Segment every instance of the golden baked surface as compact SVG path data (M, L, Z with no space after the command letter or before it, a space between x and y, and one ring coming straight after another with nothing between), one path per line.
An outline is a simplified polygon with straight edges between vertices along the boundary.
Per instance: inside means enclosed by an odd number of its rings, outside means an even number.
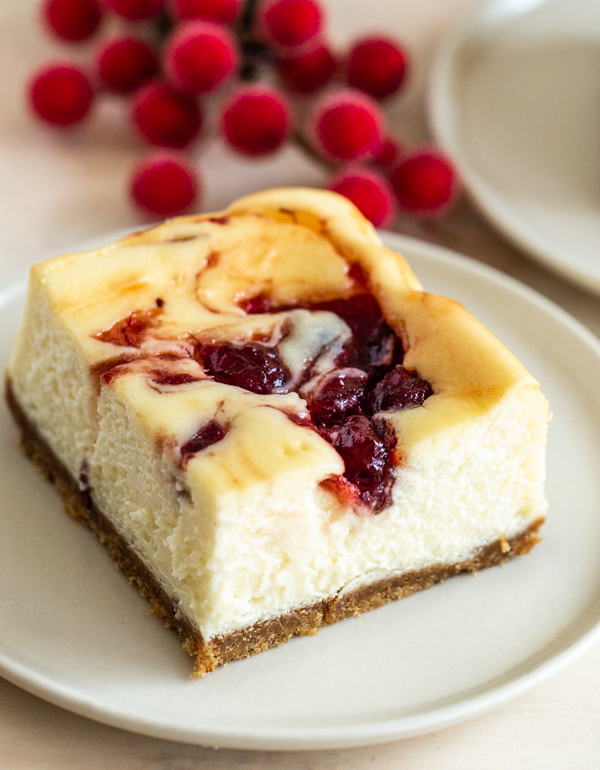
M396 416L406 452L421 440L489 409L516 385L537 390L538 384L498 340L455 301L424 292L404 258L383 246L375 230L346 199L322 190L283 188L244 197L220 213L180 218L132 236L97 251L54 258L33 267L32 278L44 285L54 309L76 334L91 367L123 353L123 348L98 340L95 335L136 311L156 313L158 297L165 303L154 321L147 354L167 352L175 339L183 345L186 335L207 332L213 340L249 338L263 327L268 332L274 326L269 316L246 316L240 305L257 295L266 295L275 305L293 306L345 297L355 291L351 268L359 264L389 323L405 346L404 366L415 369L432 384L435 395L427 401L425 412L406 411Z

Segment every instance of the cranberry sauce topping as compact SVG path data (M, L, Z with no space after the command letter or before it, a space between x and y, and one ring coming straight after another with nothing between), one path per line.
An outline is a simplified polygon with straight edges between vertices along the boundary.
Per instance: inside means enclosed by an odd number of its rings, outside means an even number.
M149 328L155 325L157 315L161 314L162 306L158 306L150 310L140 311L142 310L135 311L127 317L116 322L108 329L100 332L95 335L96 339L119 346L139 348Z
M307 369L306 382L293 384L306 399L313 426L338 450L345 464L344 477L331 481L340 494L374 513L390 505L395 473L394 469L395 437L383 419L372 416L378 413L419 406L433 393L429 383L402 366L403 352L402 344L385 320L376 299L364 291L345 299L304 306L307 310L335 312L348 326L352 336L335 360L333 366L310 379L310 365ZM245 344L197 345L195 357L216 381L239 386L256 393L267 394L289 383L289 374L276 349L253 341ZM276 307L266 295L258 295L239 304L247 314L264 313L294 309L287 307Z
M345 321L352 331L352 340L344 352L343 365L362 369L370 375L378 375L382 367L388 367L394 360L401 361L403 356L401 343L384 319L376 299L370 294L357 294L347 299L328 302L313 306L312 309L326 310L335 313Z
M205 425L187 442L181 448L181 455L184 466L193 455L223 439L227 433L227 429L215 421L211 421Z
M430 384L425 380L417 376L416 372L411 372L398 364L376 384L371 396L371 408L374 413L382 411L393 411L412 406L420 406L433 392Z
M218 345L198 344L195 351L195 357L202 365L207 373L213 377L217 382L236 386L258 394L269 394L286 383L290 376L288 370L275 350L259 343L252 342L242 345L224 344Z
M335 369L321 378L313 389L308 392L307 402L311 416L317 425L322 426L332 425L351 415L360 415L364 413L367 398L366 391L369 376L363 371L353 368Z
M344 420L341 424L321 430L321 434L332 444L344 461L345 467L344 478L356 487L359 500L373 512L378 512L391 504L391 491L395 477L393 458L396 439L392 431L387 429L384 420L372 420L362 415L353 415Z
M375 298L369 293L360 293L344 299L309 305L299 306L311 310L322 310L335 313L347 323L352 332L352 340L346 348L341 365L363 369L370 375L379 375L382 367L389 367L392 362L396 363L401 362L403 356L402 345L400 341L386 322ZM259 314L294 309L289 306L277 307L266 294L260 294L237 303L248 314Z
M391 504L391 492L395 477L396 436L379 413L420 406L433 392L430 384L415 372L403 368L403 346L385 320L376 299L361 285L358 293L346 299L298 307L298 309L336 313L349 327L351 334L340 353L328 342L316 358L306 361L306 371L292 375L277 347L256 338L247 342L194 342L193 357L213 380L264 395L296 389L306 400L310 415L289 415L293 421L318 431L339 453L345 464L344 476L328 480L342 497L370 512L377 513ZM140 347L147 332L155 323L164 303L158 298L154 310L137 311L95 336L100 340L122 346ZM192 455L224 438L226 429L212 420L181 448L184 464ZM157 385L174 386L183 385L199 379L192 374L158 369L152 372L152 379ZM296 309L289 307L276 307L266 295L258 295L239 304L247 314L272 312ZM104 378L111 377L133 359L123 357L104 364L98 374ZM337 335L339 346L345 337Z

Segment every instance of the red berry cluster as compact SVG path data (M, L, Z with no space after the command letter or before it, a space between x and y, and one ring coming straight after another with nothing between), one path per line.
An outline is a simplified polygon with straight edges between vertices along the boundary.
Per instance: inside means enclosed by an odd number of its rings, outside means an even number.
M96 36L110 17L121 22L121 32L99 40L88 68L66 61L47 65L33 76L29 92L30 103L37 116L53 126L70 127L84 120L103 91L126 96L131 125L144 141L159 148L141 161L132 174L131 195L138 205L155 215L171 216L189 209L199 195L200 183L195 168L181 153L192 148L206 132L205 111L209 108L219 113L215 122L224 141L237 153L256 158L276 151L288 140L295 141L334 170L327 187L348 197L378 227L389 223L398 207L428 217L446 210L453 201L457 186L453 168L437 150L421 150L408 154L389 134L380 102L398 92L405 82L408 64L406 52L398 42L384 35L371 35L358 40L344 53L334 52L325 35L325 13L319 0L42 0L42 18L47 29L64 41L76 44Z

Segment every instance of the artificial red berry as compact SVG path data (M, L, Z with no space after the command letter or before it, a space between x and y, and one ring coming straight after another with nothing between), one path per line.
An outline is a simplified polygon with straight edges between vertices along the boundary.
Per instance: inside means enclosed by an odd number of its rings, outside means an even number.
M241 7L242 0L172 0L172 6L175 17L181 20L204 20L219 23L229 24L235 21Z
M317 102L309 119L308 126L309 137L316 150L325 157L334 161L345 160L360 160L372 157L381 144L384 128L384 122L382 114L376 103L364 94L348 89L343 89L324 96Z
M265 0L258 6L258 26L265 40L276 47L288 48L298 48L318 38L324 22L324 13L321 4L315 0Z
M140 163L135 169L131 181L130 192L135 202L141 207L151 214L162 217L174 216L187 210L198 197L198 184L194 170L176 155L162 151L155 153Z
M458 187L455 173L451 164L439 151L427 149L415 153L401 161L392 172L390 180L400 206L411 213L432 216L439 214L448 209L455 199Z
M165 50L165 65L169 79L178 87L186 91L197 94L208 93L224 83L234 72L238 65L239 57L235 39L228 30L221 25L202 21L193 21L185 24L173 34Z
M348 198L375 227L386 227L392 219L396 211L396 204L392 188L384 177L371 169L359 166L353 166L342 170L328 181L327 188Z
M310 94L324 87L331 79L336 69L336 61L331 51L325 46L321 45L317 48L306 53L284 57L279 60L277 66L280 75L289 89L302 94Z
M48 29L56 36L63 40L74 42L79 42L90 38L98 28L102 19L102 12L98 0L45 0L41 9L43 19Z
M407 65L407 55L397 42L385 37L368 37L356 42L350 52L347 65L347 75L348 83L353 87L361 90L378 99L382 99L396 92L400 87L405 77Z
M272 87L256 84L238 88L225 103L221 117L221 128L227 143L241 154L252 156L265 155L278 149L288 137L293 123L291 110L283 95Z
M148 19L157 14L161 9L163 4L163 0L103 0L104 4L112 11L118 15L130 21L138 21Z
M107 42L100 48L96 55L96 66L99 79L106 89L119 93L130 93L152 77L157 72L157 62L152 48L144 41L138 38L128 36L114 39Z
M390 168L398 161L400 156L402 153L402 147L399 142L389 137L383 140L379 148L373 158L373 162L384 168Z
M198 135L202 127L202 114L194 98L177 92L167 84L151 83L140 90L135 97L132 114L133 122L143 137L153 144L164 147L182 149L188 146Z
M51 124L64 127L73 125L83 120L90 111L94 96L93 88L88 78L80 68L68 63L48 65L38 72L32 80L29 92L30 103L37 115L43 120Z

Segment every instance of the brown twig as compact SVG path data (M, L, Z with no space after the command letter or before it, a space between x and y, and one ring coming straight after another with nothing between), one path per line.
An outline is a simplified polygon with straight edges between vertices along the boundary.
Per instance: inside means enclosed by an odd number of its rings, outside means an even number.
M242 61L239 74L241 80L252 81L257 78L260 63L272 62L273 56L271 52L257 36L255 23L257 6L260 0L245 0L243 8L237 28L237 35L242 56Z
M339 165L328 160L322 156L314 149L301 132L300 130L296 130L293 135L292 140L310 157L321 165L332 171L336 170Z

